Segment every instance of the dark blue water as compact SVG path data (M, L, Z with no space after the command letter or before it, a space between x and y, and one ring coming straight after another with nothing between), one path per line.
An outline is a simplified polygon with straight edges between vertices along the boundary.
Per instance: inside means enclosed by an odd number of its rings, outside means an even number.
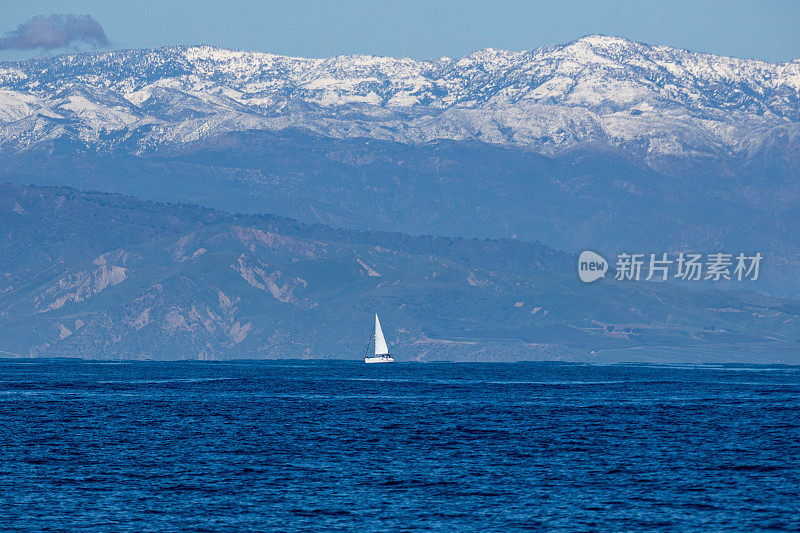
M721 531L798 530L800 523L800 367L706 367L594 366L551 364L425 364L367 365L343 362L132 363L36 362L0 362L0 525L8 529L106 531L205 530L372 530L499 531L529 529L576 531Z

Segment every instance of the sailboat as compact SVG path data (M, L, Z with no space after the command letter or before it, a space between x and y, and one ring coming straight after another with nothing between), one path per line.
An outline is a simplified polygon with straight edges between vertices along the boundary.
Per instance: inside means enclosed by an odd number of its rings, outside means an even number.
M376 313L375 318L374 341L375 355L374 357L368 356L364 358L365 363L393 363L394 359L389 353L388 349L381 327L377 313Z

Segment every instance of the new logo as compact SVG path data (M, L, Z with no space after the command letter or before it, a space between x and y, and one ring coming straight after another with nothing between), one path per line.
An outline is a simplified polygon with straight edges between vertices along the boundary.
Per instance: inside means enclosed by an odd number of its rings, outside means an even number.
M582 282L589 283L604 277L608 269L608 263L602 256L592 251L582 251L579 257L578 266L578 274Z

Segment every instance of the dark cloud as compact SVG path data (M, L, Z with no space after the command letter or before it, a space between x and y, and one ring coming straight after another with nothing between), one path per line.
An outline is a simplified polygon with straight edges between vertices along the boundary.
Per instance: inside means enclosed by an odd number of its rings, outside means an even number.
M107 46L108 40L101 25L89 15L54 14L49 16L38 15L23 23L0 39L0 50L17 49L23 50L40 49L48 50L67 47L76 44L88 44L96 47Z

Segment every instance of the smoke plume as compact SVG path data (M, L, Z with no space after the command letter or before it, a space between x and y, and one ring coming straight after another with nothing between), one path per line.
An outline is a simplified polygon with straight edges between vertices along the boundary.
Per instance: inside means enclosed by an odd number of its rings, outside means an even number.
M102 47L108 45L108 40L101 25L89 15L59 14L54 14L49 16L36 16L21 24L14 30L7 33L4 37L0 38L0 50L6 50L15 49L22 50L41 49L48 50L67 47L76 44L86 44L96 47Z

